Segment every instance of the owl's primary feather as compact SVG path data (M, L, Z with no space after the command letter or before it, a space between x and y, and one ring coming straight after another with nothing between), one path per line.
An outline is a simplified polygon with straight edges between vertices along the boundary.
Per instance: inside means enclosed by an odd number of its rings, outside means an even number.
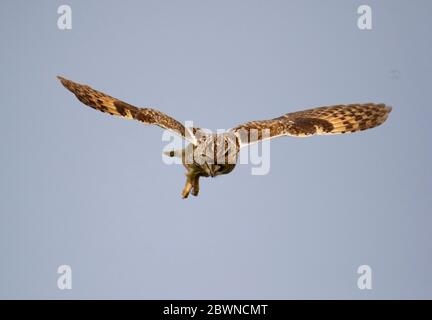
M304 137L314 135L337 134L351 133L376 127L384 122L387 118L392 108L383 104L368 103L364 104L357 104L339 105L320 107L286 114L282 116L270 120L252 121L233 128L231 132L237 132L242 145L258 141L267 138L272 138L285 135L299 137ZM250 134L254 128L258 134L254 137ZM268 136L265 136L265 129L268 129Z
M182 195L185 199L191 193L196 196L199 191L199 178L227 174L233 170L236 164L239 147L262 140L286 135L300 137L329 134L340 134L364 130L378 126L386 120L391 110L389 106L374 103L339 105L315 108L286 114L275 119L248 122L234 128L220 136L206 133L196 128L186 128L178 121L160 111L149 108L139 108L100 92L86 85L79 84L61 77L58 77L64 86L73 93L80 101L86 105L103 112L129 119L135 119L147 124L154 124L179 134L192 143L182 150L172 151L166 155L181 157L183 163L187 170L187 179ZM203 163L197 159L204 159Z
M125 118L138 120L146 124L153 124L172 131L182 136L186 139L195 142L193 135L194 131L188 133L184 126L180 122L160 111L149 108L139 108L134 106L96 90L86 85L80 84L59 76L57 77L65 87L69 90L83 103L88 106L100 111Z

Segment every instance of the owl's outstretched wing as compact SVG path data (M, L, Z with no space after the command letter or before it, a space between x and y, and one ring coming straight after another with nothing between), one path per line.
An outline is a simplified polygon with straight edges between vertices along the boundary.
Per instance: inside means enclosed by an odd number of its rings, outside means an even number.
M364 104L357 104L339 105L320 107L286 114L274 119L258 121L253 121L243 124L231 129L237 136L241 146L262 140L285 135L299 137L303 137L315 135L338 134L351 133L376 127L383 123L387 118L392 108L383 104L368 103Z
M153 124L172 131L181 136L192 143L196 143L194 135L196 128L187 129L178 121L162 112L149 108L139 108L122 101L103 93L93 89L89 86L77 83L59 76L57 77L65 87L69 90L83 103L88 106L100 111L125 118L138 120L146 124Z

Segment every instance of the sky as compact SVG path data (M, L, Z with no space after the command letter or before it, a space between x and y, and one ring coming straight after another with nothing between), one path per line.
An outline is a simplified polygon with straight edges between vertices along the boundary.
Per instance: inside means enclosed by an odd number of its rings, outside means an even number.
M430 1L310 1L226 1L100 1L0 1L0 37L2 41L0 83L1 102L0 135L0 299L95 299L399 299L432 298L431 181L432 150L430 140L432 55ZM264 175L252 175L252 164L239 164L231 174L201 180L201 195L183 200L180 195L185 182L183 165L167 165L163 160L163 129L103 114L85 106L59 84L57 75L91 86L134 105L159 109L182 122L191 121L200 128L226 129L251 120L273 118L289 112L325 105L382 101L394 108L385 124L358 134L304 138L283 137L270 141L270 171ZM58 29L58 8L66 3L72 9L72 29ZM371 8L372 30L358 28L358 6L366 4ZM369 266L371 289L359 289L359 266ZM58 283L63 265L69 266L71 289L60 289Z

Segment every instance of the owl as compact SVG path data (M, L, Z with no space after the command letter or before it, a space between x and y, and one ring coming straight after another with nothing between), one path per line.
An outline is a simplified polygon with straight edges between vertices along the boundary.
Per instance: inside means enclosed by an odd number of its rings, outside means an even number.
M232 172L235 167L239 150L244 146L261 141L282 136L305 137L316 135L327 135L352 133L376 127L384 123L392 109L391 107L381 103L350 104L326 106L288 113L274 119L253 121L237 126L221 134L208 133L198 128L186 128L182 123L162 112L151 108L139 108L110 96L85 85L77 83L59 76L58 78L64 86L70 91L84 104L99 111L124 118L137 120L146 124L153 124L176 133L190 143L183 149L166 152L167 157L180 157L186 171L186 183L181 194L183 198L187 198L190 194L197 196L199 192L199 177L215 177Z

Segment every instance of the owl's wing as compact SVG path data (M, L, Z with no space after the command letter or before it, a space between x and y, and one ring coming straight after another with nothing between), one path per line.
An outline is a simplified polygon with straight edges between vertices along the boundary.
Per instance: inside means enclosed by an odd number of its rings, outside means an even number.
M125 118L138 120L146 124L154 124L158 126L172 131L181 136L192 143L196 143L194 135L197 129L193 128L186 129L180 122L160 111L149 108L139 108L112 97L103 93L93 89L89 86L77 83L59 76L57 77L65 87L69 90L83 103L88 106L100 111Z
M387 118L392 108L383 104L367 103L365 104L357 104L339 105L320 107L286 114L277 118L269 120L253 121L243 124L231 129L237 136L241 146L262 140L288 135L288 136L303 137L315 135L338 134L350 133L368 129L375 127L383 123Z

